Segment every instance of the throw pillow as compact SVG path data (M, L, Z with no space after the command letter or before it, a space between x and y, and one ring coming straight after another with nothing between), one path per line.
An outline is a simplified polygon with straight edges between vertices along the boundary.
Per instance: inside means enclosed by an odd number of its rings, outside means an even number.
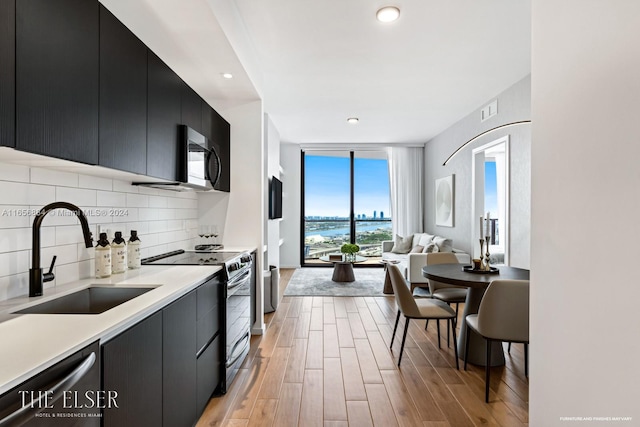
M452 241L453 240L438 236L435 236L433 240L434 244L435 243L439 250L439 252L451 252L453 251L452 242Z
M429 243L431 243L434 237L434 235L426 234L422 234L420 239L419 240L418 245L425 247L429 245Z
M416 245L418 246L413 247L409 253L422 253L424 248L424 246Z
M424 253L434 253L439 252L438 246L434 243L433 242L424 247L423 252Z
M420 242L421 238L426 234L422 233L415 233L413 234L412 245L410 246L414 247L420 245L419 240ZM422 246L424 246L423 244Z
M412 242L413 236L403 237L399 235L396 235L394 245L391 251L392 253L403 254L409 253L412 247Z

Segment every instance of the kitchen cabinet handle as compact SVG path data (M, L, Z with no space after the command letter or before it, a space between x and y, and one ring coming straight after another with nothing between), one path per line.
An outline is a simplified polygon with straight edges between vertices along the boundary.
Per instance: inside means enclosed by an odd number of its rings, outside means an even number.
M75 385L92 367L96 360L95 352L90 353L73 371L63 378L56 384L46 391L46 395L50 396L50 403L52 404L61 398L63 393ZM45 395L40 395L39 398L33 400L19 409L0 420L0 427L9 426L19 426L30 420L32 416L46 409L40 402Z

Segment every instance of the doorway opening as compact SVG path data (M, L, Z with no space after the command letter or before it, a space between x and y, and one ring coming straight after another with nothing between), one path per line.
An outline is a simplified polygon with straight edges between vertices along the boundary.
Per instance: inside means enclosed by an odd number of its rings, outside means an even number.
M487 229L491 242L489 249L491 265L501 264L509 265L509 137L508 135L472 150L472 222L473 226L472 239L473 257L477 259L480 255L480 248L479 239L487 236ZM485 220L482 230L478 218L482 217L486 219L487 214L490 218L488 228Z

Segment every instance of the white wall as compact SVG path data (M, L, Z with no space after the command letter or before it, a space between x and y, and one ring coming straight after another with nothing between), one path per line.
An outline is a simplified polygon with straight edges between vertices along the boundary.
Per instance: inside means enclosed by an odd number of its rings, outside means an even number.
M282 268L296 268L300 267L300 236L301 178L301 148L299 144L285 143L281 143L280 160L283 170L282 178L283 184L283 217L280 224L280 235L283 240L283 244L280 248L280 264Z
M603 3L595 0L533 1L532 26L532 117L533 123L532 168L531 322L530 426L588 425L639 425L640 354L638 305L640 290L634 269L639 260L640 225L638 118L640 114L640 24L640 2L629 0ZM626 422L563 422L560 417L589 417L626 416L634 419Z
M231 186L229 194L203 194L199 196L200 207L198 217L201 224L224 220L223 244L229 248L257 248L257 264L256 269L259 273L263 268L264 226L264 218L266 214L264 210L264 184L263 151L263 116L262 101L252 101L237 107L221 110L220 114L231 124ZM264 331L263 300L263 274L257 274L256 311L256 322L251 330L255 334L260 334Z
M515 267L529 268L530 256L530 198L531 128L528 124L502 129L486 135L475 141L460 152L444 167L443 162L461 145L480 133L500 125L531 118L531 77L527 76L494 98L487 100L486 104L496 98L498 102L498 114L483 122L480 119L480 110L483 105L425 144L425 220L424 231L452 238L455 247L471 253L471 239L474 222L472 224L472 150L506 135L510 135L510 239L510 253L509 264ZM455 173L454 227L435 226L435 180Z
M131 230L137 230L142 243L141 250L143 258L174 250L192 248L197 231L197 194L190 192L182 193L131 186L130 182L5 163L0 163L0 268L0 300L28 295L28 271L31 265L32 226L34 215L23 215L35 211L54 201L70 202L82 208L90 224L94 237L94 245L98 238L97 225L111 230L111 237L115 231L122 231L127 241ZM82 279L94 276L94 249L85 247L80 225L75 216L61 215L67 211L57 210L51 212L44 218L41 229L41 259L43 268L48 268L53 256L58 255L55 270L56 280L44 284L45 289Z
M269 198L269 181L273 175L280 179L280 136L277 130L267 114L265 114L265 136L266 154L265 159L267 164L265 170L265 185L266 187L264 195L265 203L266 238L267 252L267 257L264 268L267 269L269 265L280 266L280 224L281 220L278 219L268 220Z

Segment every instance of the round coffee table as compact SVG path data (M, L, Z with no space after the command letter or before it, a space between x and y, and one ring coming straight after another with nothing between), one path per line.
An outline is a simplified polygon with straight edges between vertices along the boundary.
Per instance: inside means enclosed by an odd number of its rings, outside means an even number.
M330 262L334 264L334 269L332 277L332 281L337 282L351 282L355 281L355 277L353 269L353 263L364 262L368 258L356 255L355 260L351 261L345 261L345 257L343 255L341 260L330 259L328 254L319 258L322 261L326 262Z

